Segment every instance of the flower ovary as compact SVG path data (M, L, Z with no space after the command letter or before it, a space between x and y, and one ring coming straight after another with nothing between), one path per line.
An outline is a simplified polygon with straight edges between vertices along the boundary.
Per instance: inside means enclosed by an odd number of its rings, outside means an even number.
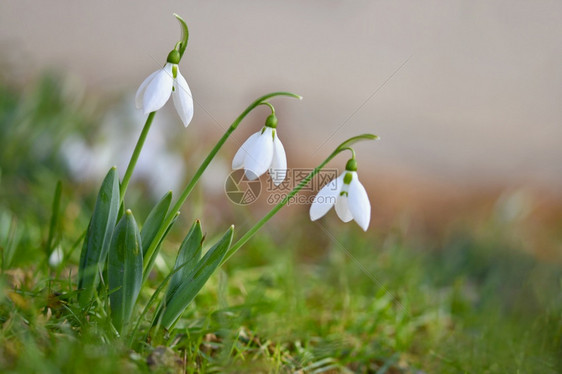
M180 62L180 58L181 58L180 54L178 50L174 49L168 54L167 61L168 63L177 64Z
M268 116L265 123L265 126L268 127L275 129L277 126L277 117L274 115L276 114L272 114Z

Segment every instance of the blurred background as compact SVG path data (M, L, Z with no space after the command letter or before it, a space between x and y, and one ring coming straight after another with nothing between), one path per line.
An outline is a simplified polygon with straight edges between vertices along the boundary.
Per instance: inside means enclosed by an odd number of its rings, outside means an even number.
M374 218L416 208L425 201L440 205L445 200L497 193L507 187L541 192L534 198L559 197L562 190L562 148L557 144L562 135L562 35L560 23L562 4L556 1L524 2L514 1L386 2L377 1L191 2L187 1L118 3L100 0L96 5L55 1L41 6L27 1L2 3L0 18L0 43L4 82L31 83L47 69L61 74L65 84L104 101L105 105L115 106L116 96L133 124L126 134L136 134L144 118L133 109L132 95L144 77L162 65L180 32L172 13L180 13L189 23L191 38L181 68L193 92L196 105L194 121L187 132L173 123L179 121L173 116L154 128L169 137L216 139L249 101L266 92L287 90L304 95L304 102L276 99L280 118L280 135L289 150L289 167L311 167L348 136L366 131L380 135L382 142L358 145L362 174L373 192ZM254 115L228 143L234 151L261 124L265 112ZM94 167L104 171L115 162L114 153L107 151L107 157L97 157ZM137 136L127 135L126 144L132 144ZM80 173L91 175L81 164Z
M182 14L190 29L189 45L179 68L190 86L195 102L195 117L185 130L170 103L158 113L133 179L130 203L140 205L141 216L149 210L149 205L170 188L178 193L217 139L252 100L271 91L292 91L305 97L302 102L286 98L273 99L279 120L279 135L287 150L289 168L313 168L345 138L364 132L378 134L382 141L357 145L360 176L372 203L371 241L361 242L376 262L379 252L405 239L414 253L431 253L427 264L421 265L435 287L459 287L467 305L484 305L486 299L507 313L521 312L530 321L541 316L560 329L560 272L562 261L562 10L561 1L358 1L189 1L81 2L53 1L42 3L23 0L0 3L0 136L0 190L4 223L19 218L22 244L45 236L33 223L48 223L48 209L57 179L63 179L68 230L76 232L87 225L87 211L92 209L98 183L113 164L123 173L145 118L134 106L134 92L146 76L160 67L180 36L179 26L172 13ZM245 207L233 206L225 197L223 188L232 157L244 140L263 125L268 110L256 109L240 127L214 161L182 218L186 228L192 218L203 217L218 234L221 226L236 221L242 230L268 211L265 192L255 204ZM306 223L308 206L287 207L265 230L275 245L286 245L284 231L303 221L304 232L296 231L294 243L314 236L301 260L315 263L332 240L323 227ZM331 212L324 221L331 231L358 236L355 224L342 225ZM342 155L329 165L342 170L347 159ZM0 239L11 237L6 229Z

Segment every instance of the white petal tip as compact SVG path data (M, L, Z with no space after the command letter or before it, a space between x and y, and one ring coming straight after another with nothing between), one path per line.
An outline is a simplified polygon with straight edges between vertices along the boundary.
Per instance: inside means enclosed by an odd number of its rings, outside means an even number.
M311 210L310 209L309 214L311 221L315 221L322 217L323 216L316 213L313 213L312 207Z
M258 175L252 171L248 169L245 170L245 175L248 180L252 181L257 179L261 175Z
M237 154L234 158L231 165L233 170L237 170L243 168L244 164L243 161L243 157L235 157L238 156L238 152Z

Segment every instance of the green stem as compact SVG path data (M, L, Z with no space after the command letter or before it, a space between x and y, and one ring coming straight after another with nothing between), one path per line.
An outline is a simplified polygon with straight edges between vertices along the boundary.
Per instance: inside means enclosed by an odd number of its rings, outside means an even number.
M350 150L354 153L354 151L348 146L360 140L374 140L378 139L378 136L369 134L364 134L348 139L339 146L319 165L311 172L281 201L274 207L261 219L251 228L234 244L232 246L226 254L221 264L223 264L241 247L268 221L300 191L303 187L307 185L320 170L337 155L343 151Z
M257 105L264 105L269 107L273 115L274 113L275 115L275 110L273 106L273 105L268 102L264 101Z
M349 150L352 154L352 159L355 159L356 157L356 155L354 149L350 147L345 147L341 148L342 151L347 150Z
M158 244L165 233L167 227L169 226L175 215L181 208L194 188L200 178L212 160L231 134L238 126L243 119L254 109L260 105L264 105L263 102L268 99L277 96L285 96L302 99L302 96L287 92L275 92L263 96L257 99L245 109L226 131L213 148L195 173L192 178L183 191L178 200L172 208L148 249L145 258L145 267L144 272L148 273L151 270L150 261L151 256L157 256L155 252Z
M223 264L241 247L270 219L284 206L289 202L292 197L297 193L330 161L338 154L333 152L332 154L310 173L282 200L251 228L230 248L222 262L221 265Z
M131 177L139 157L141 151L154 118L156 112L151 112L148 117L143 128L136 145L130 160L121 184L120 189L120 205L123 203L124 197Z

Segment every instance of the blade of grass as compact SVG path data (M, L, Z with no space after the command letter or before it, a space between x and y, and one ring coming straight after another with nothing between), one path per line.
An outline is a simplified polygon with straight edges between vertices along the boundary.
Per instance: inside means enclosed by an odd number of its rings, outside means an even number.
M59 223L59 217L60 205L62 189L62 182L59 180L57 183L53 200L52 208L52 212L49 229L48 239L46 243L46 250L47 258L49 257L54 247L53 242L55 237L55 233L58 227Z

